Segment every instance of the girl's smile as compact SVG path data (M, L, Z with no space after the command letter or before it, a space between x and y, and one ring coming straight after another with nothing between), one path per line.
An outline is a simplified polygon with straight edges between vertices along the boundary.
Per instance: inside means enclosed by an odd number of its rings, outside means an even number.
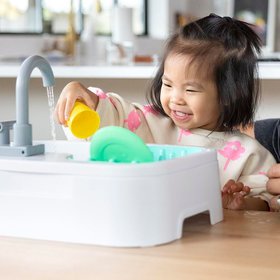
M193 116L192 114L174 110L175 111L171 111L171 117L172 119L177 121L178 122L185 122L191 119Z
M209 130L213 130L217 128L217 124L220 113L218 101L218 95L215 83L206 76L204 71L197 68L195 63L190 64L188 55L171 54L165 59L164 72L162 77L161 98L162 106L165 112L173 121L177 126L183 129L188 129L201 128Z

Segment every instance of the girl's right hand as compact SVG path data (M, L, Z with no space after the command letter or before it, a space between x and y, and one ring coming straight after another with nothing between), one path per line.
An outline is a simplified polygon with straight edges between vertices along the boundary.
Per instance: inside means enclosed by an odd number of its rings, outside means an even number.
M68 83L63 89L61 93L55 108L55 115L57 119L58 123L62 124L63 125L67 125L67 120L68 120L73 107L76 100L82 101L83 102L88 106L94 110L96 109L98 101L98 97L81 84L81 83L73 81L73 82Z

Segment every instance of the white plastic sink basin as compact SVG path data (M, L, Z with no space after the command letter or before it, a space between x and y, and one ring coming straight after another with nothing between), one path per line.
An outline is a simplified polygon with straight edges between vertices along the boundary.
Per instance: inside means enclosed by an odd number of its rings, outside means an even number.
M132 164L122 164L94 162L87 161L89 154L89 143L85 142L54 141L41 141L45 146L46 154L42 155L21 158L0 156L0 235L69 242L113 246L133 247L140 246L151 246L170 242L182 237L182 227L184 219L201 212L209 211L211 225L223 220L216 151L204 149L179 158L150 163Z

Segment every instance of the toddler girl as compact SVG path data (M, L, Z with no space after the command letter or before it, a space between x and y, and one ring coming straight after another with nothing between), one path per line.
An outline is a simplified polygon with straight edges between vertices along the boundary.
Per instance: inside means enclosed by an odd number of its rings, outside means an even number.
M144 106L128 102L115 93L105 93L97 88L86 88L78 82L71 82L64 88L56 106L56 111L59 122L65 125L74 103L78 98L100 114L101 120L101 126L113 125L125 127L137 134L147 143L203 146L217 149L223 204L224 208L233 209L249 209L268 210L272 195L266 192L265 186L267 179L266 172L275 162L274 157L254 139L239 132L236 127L245 127L252 122L259 96L259 91L257 75L257 60L256 56L260 50L260 39L246 23L227 17L222 17L212 14L187 25L181 29L168 40L161 64L154 79L148 96L149 104ZM67 132L69 139L74 138Z

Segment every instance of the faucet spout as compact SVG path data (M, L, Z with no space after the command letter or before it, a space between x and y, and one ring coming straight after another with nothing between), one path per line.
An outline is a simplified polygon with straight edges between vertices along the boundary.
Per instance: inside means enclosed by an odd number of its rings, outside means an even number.
M42 144L32 145L32 127L28 120L29 104L28 96L29 88L29 83L32 71L36 68L40 70L42 77L44 87L53 86L54 84L54 77L52 69L47 60L40 56L34 55L36 56L31 56L24 61L20 68L16 83L16 121L0 122L0 155L9 156L28 156L44 154L44 145ZM14 140L12 144L10 141L10 131L13 126L13 136Z
M28 58L24 61L20 68L16 83L16 122L14 125L14 146L25 146L32 145L32 127L29 123L29 100L28 96L29 88L29 83L32 71L36 68L40 70L42 77L44 87L53 86L54 84L54 77L52 69L50 65L47 60L40 56L36 55Z

